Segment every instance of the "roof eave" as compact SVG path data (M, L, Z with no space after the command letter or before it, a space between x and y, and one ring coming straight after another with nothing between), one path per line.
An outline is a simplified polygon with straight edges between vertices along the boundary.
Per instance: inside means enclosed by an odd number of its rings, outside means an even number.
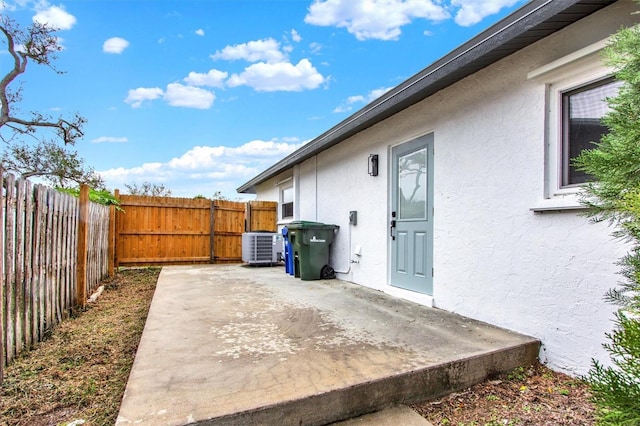
M238 193L254 193L257 185L370 127L499 60L516 52L612 3L617 0L533 0L399 85L267 169L237 189ZM553 20L562 14L566 14L566 19Z

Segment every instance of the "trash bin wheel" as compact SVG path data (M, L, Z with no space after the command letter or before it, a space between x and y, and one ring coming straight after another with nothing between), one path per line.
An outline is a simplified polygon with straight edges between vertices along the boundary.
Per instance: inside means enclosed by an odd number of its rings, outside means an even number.
M325 265L321 270L321 278L324 279L334 279L335 277L335 272L333 268L328 265Z

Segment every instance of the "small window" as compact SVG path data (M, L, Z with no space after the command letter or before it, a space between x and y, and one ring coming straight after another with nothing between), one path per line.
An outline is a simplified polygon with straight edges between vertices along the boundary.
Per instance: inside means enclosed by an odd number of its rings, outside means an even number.
M602 121L603 117L609 109L607 102L607 98L615 97L621 83L610 78L562 93L562 146L561 183L562 187L582 184L592 179L589 175L577 169L572 161L579 156L583 150L594 148L596 142L600 141L601 137L609 131Z
M288 218L292 218L294 214L294 194L293 187L290 187L282 189L281 194L281 218L283 219Z

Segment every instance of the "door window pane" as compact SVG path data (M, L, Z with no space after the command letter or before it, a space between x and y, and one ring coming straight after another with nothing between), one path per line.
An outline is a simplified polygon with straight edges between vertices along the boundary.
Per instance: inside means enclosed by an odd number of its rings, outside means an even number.
M398 157L398 217L400 220L407 219L426 219L427 182L426 167L427 156L425 147L417 151Z

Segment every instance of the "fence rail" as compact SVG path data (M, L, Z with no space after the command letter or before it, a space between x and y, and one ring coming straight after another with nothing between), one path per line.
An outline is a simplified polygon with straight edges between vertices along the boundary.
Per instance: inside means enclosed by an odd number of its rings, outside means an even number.
M66 318L75 306L84 306L85 300L77 301L79 273L86 284L85 292L91 293L108 273L108 249L109 207L90 203L87 227L88 249L85 253L78 253L79 224L81 204L88 202L41 185L35 185L24 179L17 179L11 174L5 174L0 167L0 187L2 191L2 202L0 208L0 382L2 382L2 369L20 353L42 340L47 331ZM87 270L78 270L78 257L86 259Z

